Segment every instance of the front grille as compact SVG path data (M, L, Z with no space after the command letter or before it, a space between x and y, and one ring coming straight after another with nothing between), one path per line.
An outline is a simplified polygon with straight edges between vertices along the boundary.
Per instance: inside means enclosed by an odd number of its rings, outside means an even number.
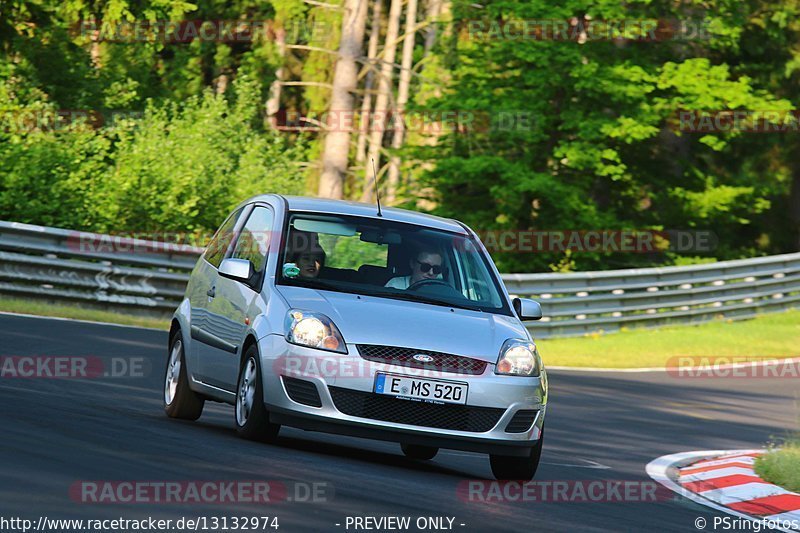
M514 416L507 426L505 431L509 433L523 433L528 431L532 426L537 414L537 410L519 410Z
M321 407L322 403L316 385L312 382L305 380L284 376L282 376L285 388L289 397L294 401L298 403L314 407Z
M435 370L441 372L446 372L470 375L480 375L484 373L487 363L478 359L438 352L408 348L376 345L359 345L357 347L362 358L366 360L411 368ZM418 354L427 355L434 359L430 362L421 362L414 360L413 356Z
M328 387L337 410L345 414L357 417L396 423L434 428L473 432L485 432L491 430L497 423L506 410L501 408L471 407L462 405L434 404L401 399L336 387Z

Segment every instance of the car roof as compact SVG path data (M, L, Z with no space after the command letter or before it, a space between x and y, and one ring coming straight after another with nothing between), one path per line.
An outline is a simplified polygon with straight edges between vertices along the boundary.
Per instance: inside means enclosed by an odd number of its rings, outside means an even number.
M463 234L467 233L463 226L454 220L403 209L390 207L381 207L382 217L378 217L376 204L339 200L298 196L270 195L264 195L251 198L249 202L261 200L265 201L271 196L277 196L286 200L290 211L301 211L344 215L348 215L387 220L406 223Z

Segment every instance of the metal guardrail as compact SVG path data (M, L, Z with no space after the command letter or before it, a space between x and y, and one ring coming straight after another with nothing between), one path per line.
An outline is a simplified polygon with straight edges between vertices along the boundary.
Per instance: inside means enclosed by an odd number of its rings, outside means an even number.
M556 274L506 274L501 277L511 295L535 298L541 302L545 316L542 321L526 323L536 338L573 336L602 331L617 331L625 327L699 323L721 317L732 319L749 318L758 313L800 307L800 253L688 266ZM0 221L0 294L53 301L81 302L92 306L159 317L168 317L181 300L189 274L202 250L197 248L10 222Z
M692 324L719 318L736 319L750 318L759 313L800 307L800 253L789 254L678 267L650 268L559 274L508 274L501 276L510 294L535 298L541 302L545 316L540 322L526 324L538 338L575 336L599 331L608 332L636 326L652 327L670 324Z
M182 298L189 275L203 249L156 242L10 222L0 221L0 293L10 296L45 299L49 301L80 302L94 307L160 317L170 316Z

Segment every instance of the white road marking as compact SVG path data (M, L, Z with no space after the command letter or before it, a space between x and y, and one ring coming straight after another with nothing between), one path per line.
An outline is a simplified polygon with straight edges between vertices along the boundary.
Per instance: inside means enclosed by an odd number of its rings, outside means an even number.
M554 466L572 467L576 468L599 469L611 469L611 467L602 464L595 461L588 460L584 459L577 459L578 461L582 461L588 464L583 465L573 464L560 463L544 462L540 463L543 464Z
M751 468L735 467L727 467L725 468L694 473L680 474L680 482L683 483L706 480L722 477L740 474L743 475L753 475L753 471Z
M545 365L546 370L593 372L609 372L632 373L663 372L668 369L665 367L655 367L633 368L617 368L595 367L583 367L557 366Z
M729 458L707 461L702 461L698 463L691 466L690 468L712 466L714 466L735 463L753 464L755 461L755 457L751 456L738 456Z
M764 517L770 520L781 521L793 521L800 524L800 511L793 511L772 515Z
M695 374L701 372L711 373L726 370L741 368L749 368L768 365L792 363L800 363L800 357L788 357L782 358L778 357L773 359L739 363L733 363L708 366L666 367L619 368L591 367L550 366L545 364L546 369L551 370L585 372L626 373L678 372L689 374ZM707 359L714 359L710 355ZM680 377L676 375L676 380Z
M129 325L105 322L59 317L54 317L12 312L0 311L0 315L5 315L23 317L28 318L66 321L89 324L120 327L125 328L139 329L166 332L167 329L154 328L150 327Z
M725 488L715 489L699 492L700 495L723 505L727 505L733 503L738 503L764 497L788 494L791 492L766 482L755 482L746 483Z

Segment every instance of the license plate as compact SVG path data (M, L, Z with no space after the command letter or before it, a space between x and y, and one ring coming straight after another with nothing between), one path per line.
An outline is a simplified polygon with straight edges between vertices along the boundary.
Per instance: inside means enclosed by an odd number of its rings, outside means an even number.
M443 403L466 404L468 389L468 384L450 381L416 378L405 376L381 373L376 373L375 392L381 394L412 400L439 404Z

